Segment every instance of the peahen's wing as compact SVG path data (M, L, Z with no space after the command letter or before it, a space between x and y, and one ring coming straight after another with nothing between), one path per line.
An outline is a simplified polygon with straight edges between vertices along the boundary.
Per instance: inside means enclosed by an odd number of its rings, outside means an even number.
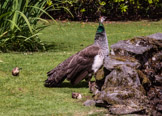
M73 55L61 63L55 68L47 73L48 78L45 82L45 85L46 87L59 86L66 78L71 81L72 84L75 84L79 82L86 77L89 72L92 72L92 69L91 69L94 59L94 57L98 54L99 50L99 47L95 45L92 45Z
M92 73L92 67L94 60L95 56L99 54L98 53L100 49L99 47L95 45L90 45L92 46L89 46L78 53L72 58L68 66L68 71L67 69L68 76L67 74L67 79L70 80L72 84L76 84L80 82L83 79L90 73Z

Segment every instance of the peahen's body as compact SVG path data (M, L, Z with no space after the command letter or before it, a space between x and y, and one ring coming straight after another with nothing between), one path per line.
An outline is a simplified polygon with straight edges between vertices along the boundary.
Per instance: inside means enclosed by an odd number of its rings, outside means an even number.
M75 54L70 57L61 63L55 68L47 73L48 78L45 82L45 86L47 87L58 86L67 78L72 84L76 84L80 82L81 80L86 79L90 79L94 73L95 74L98 71L103 64L104 60L104 59L108 54L109 53L108 42L104 26L103 25L104 17L101 17L99 24L99 26L96 33L95 40L94 44L91 45L87 47Z

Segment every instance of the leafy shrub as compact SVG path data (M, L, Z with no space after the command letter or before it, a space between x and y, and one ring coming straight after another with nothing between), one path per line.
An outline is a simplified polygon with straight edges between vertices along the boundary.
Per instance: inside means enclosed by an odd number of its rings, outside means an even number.
M143 18L161 18L162 14L162 2L161 4L160 0L48 0L51 1L51 5L52 5L54 9L56 5L61 7L59 8L62 10L56 11L50 11L50 14L56 18L56 17L62 19L66 19L66 18L74 20L96 20L100 15L104 15L108 17L111 20L135 20ZM72 13L73 17L68 13L67 14L68 8L71 13ZM62 4L57 4L58 2ZM61 8L63 7L67 9L65 9Z
M39 20L44 20L39 17L43 14L41 13L46 13L47 15L49 14L44 11L47 9L44 9L46 4L46 0L2 0L0 4L0 9L1 7L0 14L0 28L1 26L0 33L0 49L2 52L13 51L34 51L45 50L45 46L40 40L38 37L39 32L42 27L38 26L36 26Z

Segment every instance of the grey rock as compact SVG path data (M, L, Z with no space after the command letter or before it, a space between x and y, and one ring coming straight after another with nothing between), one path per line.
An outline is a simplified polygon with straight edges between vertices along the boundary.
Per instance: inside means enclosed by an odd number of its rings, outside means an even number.
M145 91L142 85L141 85L137 70L134 69L134 68L124 65L119 65L118 67L114 68L114 70L108 75L106 77L104 85L103 85L100 93L96 94L94 98L96 101L99 100L103 100L105 103L110 104L109 110L114 114L125 114L135 112L140 112L141 110L145 110L147 109L146 105L148 102L148 100L146 96L145 95ZM118 112L123 111L120 113ZM123 107L124 105L124 109Z
M161 85L162 85L162 75L155 75L155 81Z
M148 60L148 59L152 57L152 55L153 55L158 52L161 51L162 47L162 40L157 40L152 38L146 37L136 37L132 39L119 41L118 43L112 45L111 48L112 48L111 51L111 55L117 55L133 57L138 60L141 64L142 65L144 65Z
M96 102L93 100L86 100L83 105L86 106L95 106Z
M146 37L152 38L156 40L162 40L162 33L157 33L153 34Z
M121 56L117 55L119 56L115 55L117 56L111 55L107 57L106 56L104 67L108 70L112 70L116 67L120 65L130 65L128 66L132 67L136 69L140 67L140 62L139 64L138 60L134 59L136 58L125 56Z
M158 104L156 107L157 110L162 112L162 104Z
M109 112L113 113L111 114L121 115L128 114L132 114L136 112L137 112L137 108L138 109L138 112L142 112L146 110L141 109L143 108L139 109L138 108L138 106L134 106L132 107L124 105L115 105L109 108Z
M162 51L158 51L160 52L156 53L150 58L148 60L144 65L144 71L143 69L144 73L148 76L146 77L150 77L149 78L152 82L152 84L161 84L162 86L162 69L161 71L162 67Z
M148 42L144 39L140 39L143 37L139 37L129 40L124 40L117 42L119 43L114 44L111 46L112 50L111 54L112 53L113 55L115 51L115 53L120 52L120 55L128 54L132 53L137 55L138 54L143 54L145 52L150 50L153 46L148 44Z

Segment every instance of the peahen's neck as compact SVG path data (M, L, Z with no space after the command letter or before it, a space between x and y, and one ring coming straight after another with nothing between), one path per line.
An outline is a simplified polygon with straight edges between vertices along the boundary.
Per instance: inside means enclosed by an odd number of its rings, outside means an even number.
M105 29L102 23L99 23L99 26L96 33L95 39L95 43L94 44L99 46L101 48L102 52L103 53L105 57L109 54L109 49L107 36L105 30Z

